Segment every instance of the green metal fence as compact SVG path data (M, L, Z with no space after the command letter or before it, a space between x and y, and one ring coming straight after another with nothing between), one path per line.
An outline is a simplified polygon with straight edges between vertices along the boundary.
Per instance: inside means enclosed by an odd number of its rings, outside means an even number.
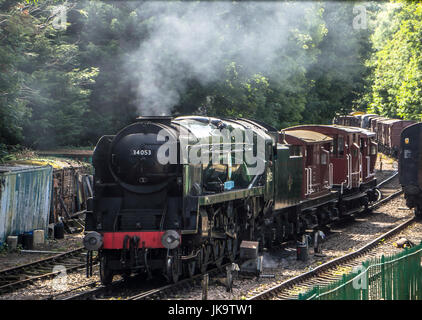
M299 295L299 300L407 300L422 300L422 241L420 245L406 249L398 254L385 257L376 258L368 260L358 267L351 273L343 275L342 279L325 286L316 286L307 292Z

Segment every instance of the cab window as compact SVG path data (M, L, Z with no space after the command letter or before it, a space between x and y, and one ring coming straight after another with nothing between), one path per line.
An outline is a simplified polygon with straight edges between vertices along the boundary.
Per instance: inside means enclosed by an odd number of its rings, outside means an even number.
M290 153L290 157L298 157L302 156L302 147L297 145L291 145L289 148Z

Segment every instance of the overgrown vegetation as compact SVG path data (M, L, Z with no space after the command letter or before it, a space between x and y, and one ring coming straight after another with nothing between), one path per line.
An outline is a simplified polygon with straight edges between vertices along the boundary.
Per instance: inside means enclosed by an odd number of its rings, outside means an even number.
M388 116L419 120L422 113L421 83L422 79L421 41L422 37L422 3L401 1L365 3L328 1L313 3L286 31L286 42L274 55L277 62L270 70L254 73L231 51L217 61L224 73L216 80L205 82L196 76L186 73L183 87L178 87L180 97L171 110L172 114L197 114L256 118L280 128L302 123L329 123L335 114L367 109ZM101 135L113 134L142 114L136 79L131 73L139 64L134 53L148 40L160 21L157 17L160 11L149 10L148 2L81 1L68 3L66 28L55 28L52 7L63 2L55 0L23 1L0 0L0 159L6 160L22 146L39 149L66 146L93 146ZM254 17L261 8L254 2L247 2L234 11L240 15L233 26L241 36L253 33L263 22ZM353 29L354 7L359 4L366 6L368 29ZM218 14L233 16L232 12L221 10ZM168 12L180 4L170 2ZM199 3L187 1L186 5L194 7ZM261 50L258 46L249 50Z
M373 70L370 79L371 86L366 97L371 111L390 117L399 117L412 120L421 120L422 108L422 3L418 1L394 1L378 14L378 24L371 38L375 51L368 64Z

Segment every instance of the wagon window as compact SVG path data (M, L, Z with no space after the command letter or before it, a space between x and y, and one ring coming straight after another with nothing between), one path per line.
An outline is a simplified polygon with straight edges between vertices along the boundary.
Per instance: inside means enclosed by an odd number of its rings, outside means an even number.
M312 148L314 157L313 164L318 165L320 164L320 158L319 156L320 152L319 148L315 147Z
M332 152L335 158L336 156L337 158L338 150L338 135L335 135L334 140L333 138Z
M326 165L327 163L327 154L324 152L322 152L321 157L321 163L322 165Z
M377 155L377 149L376 145L372 144L370 148L370 154L374 156L375 155Z
M343 136L339 136L338 139L338 155L339 157L343 157L344 153L344 138Z
M288 148L290 149L290 157L298 157L302 156L302 150L301 146L296 145L292 145Z
M313 158L314 154L313 151L313 147L311 146L307 146L306 149L306 165L309 166L313 164Z

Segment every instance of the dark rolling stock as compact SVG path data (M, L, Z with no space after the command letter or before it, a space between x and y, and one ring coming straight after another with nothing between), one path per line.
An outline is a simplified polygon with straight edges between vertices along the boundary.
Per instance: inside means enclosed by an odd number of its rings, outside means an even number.
M372 114L364 114L360 115L355 115L339 116L334 118L333 123L346 126L358 127L372 131L375 135L375 139L378 144L379 151L383 153L397 158L400 146L400 135L403 129L417 122L416 121L410 120L392 119Z
M422 138L422 123L418 123L407 127L401 133L400 139L399 166L399 180L404 192L406 203L409 208L415 208L415 213L418 217L422 217L422 168L421 164Z
M175 118L167 117L142 117L113 136L105 136L100 139L93 154L94 178L94 196L89 203L86 219L87 234L84 240L87 249L99 251L101 281L108 285L116 274L127 276L133 272L144 273L151 277L164 275L170 281L177 281L180 277L206 271L211 264L219 266L225 261L233 261L237 258L241 240L259 241L260 248L273 246L289 239L295 239L303 233L317 229L344 216L363 210L376 199L376 182L374 170L377 148L373 141L373 134L365 130L355 130L339 126L314 126L289 128L281 132L264 123L245 119L223 119L193 116ZM185 161L186 154L202 161ZM247 157L247 153L256 156L252 165ZM163 158L176 160L163 162ZM231 135L235 131L239 136Z

